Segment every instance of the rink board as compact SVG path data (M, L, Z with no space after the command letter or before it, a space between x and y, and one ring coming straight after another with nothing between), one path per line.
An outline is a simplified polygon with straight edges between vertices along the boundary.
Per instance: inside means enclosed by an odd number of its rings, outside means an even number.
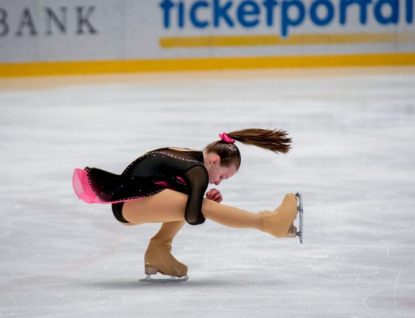
M363 1L329 0L285 0L281 1L237 0L174 0L143 1L89 0L80 4L72 0L14 1L0 0L0 76L10 76L153 71L282 67L388 65L406 65L415 64L414 0L385 0Z

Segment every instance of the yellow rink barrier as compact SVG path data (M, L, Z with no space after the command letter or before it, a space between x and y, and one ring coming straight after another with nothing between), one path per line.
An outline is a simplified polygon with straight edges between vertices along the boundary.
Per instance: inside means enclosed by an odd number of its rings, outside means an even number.
M182 48L217 47L244 46L280 46L303 45L323 45L362 44L389 43L415 43L415 33L361 33L331 34L294 34L287 38L282 38L276 35L259 35L223 36L197 36L167 37L160 38L159 43L161 47L165 49Z
M84 61L58 62L12 63L0 64L0 77L43 76L97 74L131 73L148 72L181 71L214 70L251 69L278 68L326 67L371 66L392 66L415 65L415 52L413 53L392 53L370 54L330 55L297 56L245 57L195 58L173 59L141 60Z

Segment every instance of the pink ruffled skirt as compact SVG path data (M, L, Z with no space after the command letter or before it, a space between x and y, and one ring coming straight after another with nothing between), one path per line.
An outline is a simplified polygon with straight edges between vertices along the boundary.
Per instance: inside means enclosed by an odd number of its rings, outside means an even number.
M74 190L79 199L83 200L85 202L90 204L95 203L106 204L115 203L113 202L107 202L100 200L93 190L88 179L87 172L86 170L77 168L74 172L72 181Z

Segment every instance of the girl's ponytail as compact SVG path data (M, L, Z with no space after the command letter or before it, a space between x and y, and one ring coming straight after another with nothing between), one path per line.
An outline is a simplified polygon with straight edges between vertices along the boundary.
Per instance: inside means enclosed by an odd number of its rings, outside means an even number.
M219 155L221 159L221 165L227 167L233 164L239 169L241 162L241 156L238 147L234 144L235 140L244 144L256 146L277 153L287 153L291 148L291 139L284 130L269 130L252 128L232 132L227 134L226 133L220 134L221 140L213 142L205 147L205 150L209 153L213 152Z
M291 148L290 144L292 140L288 136L286 131L280 130L268 130L264 129L251 128L232 132L227 134L231 138L244 144L256 146L277 153L287 153Z

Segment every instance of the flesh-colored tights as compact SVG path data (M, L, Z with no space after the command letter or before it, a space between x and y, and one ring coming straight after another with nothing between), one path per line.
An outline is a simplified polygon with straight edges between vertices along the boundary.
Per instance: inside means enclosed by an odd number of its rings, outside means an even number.
M163 223L184 221L184 213L188 196L179 192L167 189L157 194L143 199L125 202L123 209L123 215L126 220L133 224L154 223ZM256 213L252 213L236 208L222 204L217 203L211 200L203 199L202 212L205 218L226 226L236 228L251 228L261 230L263 222L260 214Z
M173 276L180 277L187 275L187 266L181 263L174 258L171 253L171 247L173 239L183 226L185 224L184 213L188 197L184 194L170 190L165 190L157 194L143 199L125 202L123 209L123 217L131 223L125 225L131 225L147 223L163 223L158 233L151 239L145 255L145 270L146 274L154 274L158 272ZM205 218L226 226L237 228L250 228L263 231L280 238L294 235L291 230L293 228L292 224L297 215L297 202L296 197L292 194L287 194L278 208L273 211L263 211L259 213L251 213L229 206L217 203L211 200L203 199L202 212Z

